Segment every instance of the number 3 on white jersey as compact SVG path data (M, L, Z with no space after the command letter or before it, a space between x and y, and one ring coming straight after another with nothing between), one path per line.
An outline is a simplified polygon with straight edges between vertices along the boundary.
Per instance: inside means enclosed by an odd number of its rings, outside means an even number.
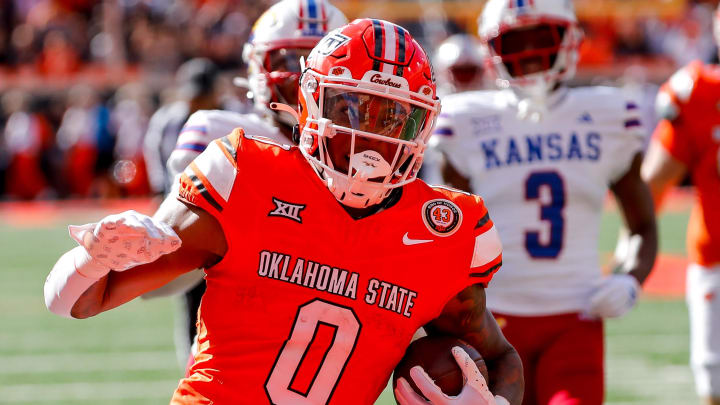
M310 405L326 404L331 397L355 347L361 327L359 320L351 308L345 307L319 299L315 299L299 307L289 338L282 347L266 383L266 391L272 403L282 405L287 404ZM314 341L321 324L334 329L333 339L314 375L307 392L303 393L291 387L305 357Z
M566 194L564 181L558 172L551 170L532 172L525 181L525 199L529 201L540 201L540 188L545 187L549 189L550 201L540 205L540 219L549 223L549 239L545 242L541 242L540 230L525 231L525 247L529 255L534 259L556 259L562 250L565 231L564 209L566 204Z

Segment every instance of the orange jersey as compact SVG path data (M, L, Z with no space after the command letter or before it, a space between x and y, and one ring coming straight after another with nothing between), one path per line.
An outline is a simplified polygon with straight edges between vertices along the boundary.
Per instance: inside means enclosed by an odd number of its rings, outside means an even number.
M495 228L480 197L442 188L432 188L418 180L403 187L399 197L381 211L361 219L354 219L344 210L297 148L273 144L268 140L245 136L239 128L227 137L216 140L181 175L180 199L198 206L215 216L224 230L229 249L221 262L206 270L207 290L202 300L198 324L198 353L189 377L182 380L173 398L173 404L219 403L276 404L373 404L388 382L391 373L417 329L439 315L447 302L465 287L477 283L488 283L501 264L501 247Z
M720 156L719 152L720 138L720 67L704 65L697 60L677 72L662 87L658 96L657 106L664 118L658 125L653 135L673 157L686 165L697 191L697 198L694 204L688 226L687 245L690 261L707 266L720 262Z

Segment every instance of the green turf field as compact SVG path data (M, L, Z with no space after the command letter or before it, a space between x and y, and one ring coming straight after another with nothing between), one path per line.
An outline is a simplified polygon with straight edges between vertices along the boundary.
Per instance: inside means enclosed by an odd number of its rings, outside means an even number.
M166 299L147 301L138 300L89 320L67 320L51 314L45 308L42 292L45 277L59 254L73 246L64 225L58 223L44 228L17 228L0 222L0 404L166 404L181 373L175 359L172 338L173 303ZM687 366L688 352L687 318L683 301L643 297L637 309L624 319L607 323L607 342L608 404L696 404L690 372ZM688 217L684 214L671 214L664 217L661 226L663 251L683 253L684 228ZM601 246L604 251L611 250L618 223L617 215L608 214L603 224ZM393 404L392 395L386 391L377 404ZM95 214L87 220L99 218ZM74 224L83 222L73 218Z

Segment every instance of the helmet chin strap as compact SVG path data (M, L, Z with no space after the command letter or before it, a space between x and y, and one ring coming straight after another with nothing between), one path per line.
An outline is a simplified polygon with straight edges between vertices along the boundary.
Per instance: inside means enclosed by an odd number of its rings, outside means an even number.
M265 75L265 78L272 90L269 90L271 99L273 94L279 99L278 102L270 102L268 106L278 122L291 127L298 123L299 123L299 115L293 108L289 106L287 101L278 87L278 81L287 77L299 76L299 74L275 74L278 72L271 72Z
M296 110L286 104L274 102L270 102L270 108L278 112L278 119L291 127L299 123L299 116ZM284 112L285 114L281 114Z

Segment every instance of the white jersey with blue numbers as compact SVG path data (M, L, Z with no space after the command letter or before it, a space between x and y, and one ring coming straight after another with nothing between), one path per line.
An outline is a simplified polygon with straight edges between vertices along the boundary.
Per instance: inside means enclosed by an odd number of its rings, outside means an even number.
M497 227L504 247L503 270L496 275L487 291L488 306L493 311L518 315L545 315L581 311L586 308L589 295L602 277L597 247L600 221L609 185L621 178L630 167L634 155L642 150L644 133L641 126L638 106L627 98L620 89L605 87L559 89L539 123L518 118L516 97L510 90L461 93L442 99L443 108L431 141L430 166L426 176L430 181L439 177L433 175L432 156L444 156L460 174L469 179L472 192L482 196Z
M217 110L199 110L190 116L180 132L175 148L167 162L169 177L174 178L183 172L187 165L193 161L212 141L230 134L235 128L242 127L246 135L265 137L281 144L290 144L290 140L286 137L268 120L257 114L243 114L231 111Z

